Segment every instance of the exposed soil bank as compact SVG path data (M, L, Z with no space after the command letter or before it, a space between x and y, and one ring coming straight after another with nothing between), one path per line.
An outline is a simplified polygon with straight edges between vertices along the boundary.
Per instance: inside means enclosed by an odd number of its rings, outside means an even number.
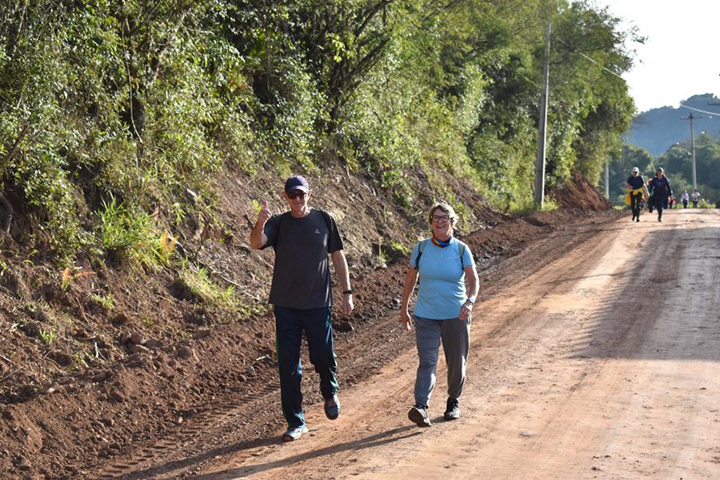
M270 179L247 184L229 176L218 183L225 193L222 205L232 231L203 233L201 228L183 234L185 250L195 252L200 262L212 266L211 276L221 285L234 285L245 302L236 313L208 306L193 296L172 270L154 273L112 268L87 260L64 283L60 272L45 264L35 265L16 251L4 251L6 268L0 279L0 434L0 472L4 478L72 478L81 475L146 476L179 470L190 473L212 457L242 445L274 442L282 422L279 414L272 317L263 306L272 260L272 252L250 252L246 243L253 198L271 197L276 183ZM397 247L411 245L424 228L422 212L415 217L387 205L364 179L337 175L314 187L321 193L314 204L332 210L345 236L356 298L356 310L351 319L335 319L343 389L359 383L373 375L412 346L412 339L399 330L393 318L399 305L407 254ZM589 234L563 242L548 243L544 240L577 224L596 225L616 217L595 189L579 182L557 194L561 210L516 219L493 212L469 194L463 200L472 208L474 233L463 236L474 252L484 283L482 297L493 295L498 285L513 281L514 272L502 269L507 260L537 251L547 263ZM311 373L304 388L308 404L318 400ZM167 466L170 458L178 458L172 469ZM240 195L241 186L252 191ZM111 293L112 305L104 301Z

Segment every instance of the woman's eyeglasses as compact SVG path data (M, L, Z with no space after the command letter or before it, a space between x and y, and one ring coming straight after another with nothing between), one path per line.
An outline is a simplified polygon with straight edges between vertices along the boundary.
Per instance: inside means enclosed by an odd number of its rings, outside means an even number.
M432 221L437 223L438 222L448 222L451 218L450 216L446 215L439 216L435 215L434 214L431 218Z
M302 199L306 197L306 193L302 191L290 191L292 192L287 192L287 194L288 198L293 200L298 198Z

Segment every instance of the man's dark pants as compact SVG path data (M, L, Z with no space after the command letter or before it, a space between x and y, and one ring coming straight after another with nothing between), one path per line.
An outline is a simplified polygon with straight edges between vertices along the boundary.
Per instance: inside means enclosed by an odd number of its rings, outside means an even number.
M631 193L630 195L631 199L631 209L634 217L638 217L639 219L640 211L640 203L642 198L642 194L641 193L635 194Z
M281 389L281 401L283 413L290 428L298 427L305 423L302 407L302 394L301 390L302 368L300 353L302 334L304 330L308 343L310 359L320 377L320 387L323 398L330 398L339 390L336 378L337 368L333 347L330 307L304 310L275 306L277 350Z

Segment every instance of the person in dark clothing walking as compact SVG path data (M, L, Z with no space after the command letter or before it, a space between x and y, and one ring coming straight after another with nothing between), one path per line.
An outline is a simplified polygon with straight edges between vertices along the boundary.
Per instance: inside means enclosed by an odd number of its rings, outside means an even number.
M641 203L643 198L643 194L646 193L645 180L639 173L639 168L635 167L632 170L631 175L627 180L626 184L630 197L632 214L633 214L632 220L639 222L640 220Z
M666 176L664 174L664 169L660 166L656 171L656 176L648 183L653 191L654 201L658 214L658 221L662 222L662 212L664 208L667 208L667 203L668 199L672 194L670 183Z
M312 194L306 179L301 176L292 176L287 179L282 195L291 210L280 215L272 215L264 200L256 223L250 235L250 246L254 249L273 247L275 251L275 261L269 302L274 305L276 323L277 357L280 377L282 410L289 427L283 436L284 441L297 440L308 431L303 413L301 388L302 370L300 351L302 335L305 331L311 361L320 377L320 389L323 397L325 414L331 421L339 417L340 408L331 322L331 309L332 301L328 255L331 259L343 292L342 314L348 317L353 309L352 293L343 246L335 221L329 213L308 207L308 202Z

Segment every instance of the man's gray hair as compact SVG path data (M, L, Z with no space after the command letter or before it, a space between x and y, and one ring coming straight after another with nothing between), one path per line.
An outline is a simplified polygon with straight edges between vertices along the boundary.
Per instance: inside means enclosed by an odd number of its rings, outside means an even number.
M435 211L439 209L449 216L453 224L456 218L456 214L452 206L444 202L437 202L433 204L429 211L428 219L432 224L432 217Z

